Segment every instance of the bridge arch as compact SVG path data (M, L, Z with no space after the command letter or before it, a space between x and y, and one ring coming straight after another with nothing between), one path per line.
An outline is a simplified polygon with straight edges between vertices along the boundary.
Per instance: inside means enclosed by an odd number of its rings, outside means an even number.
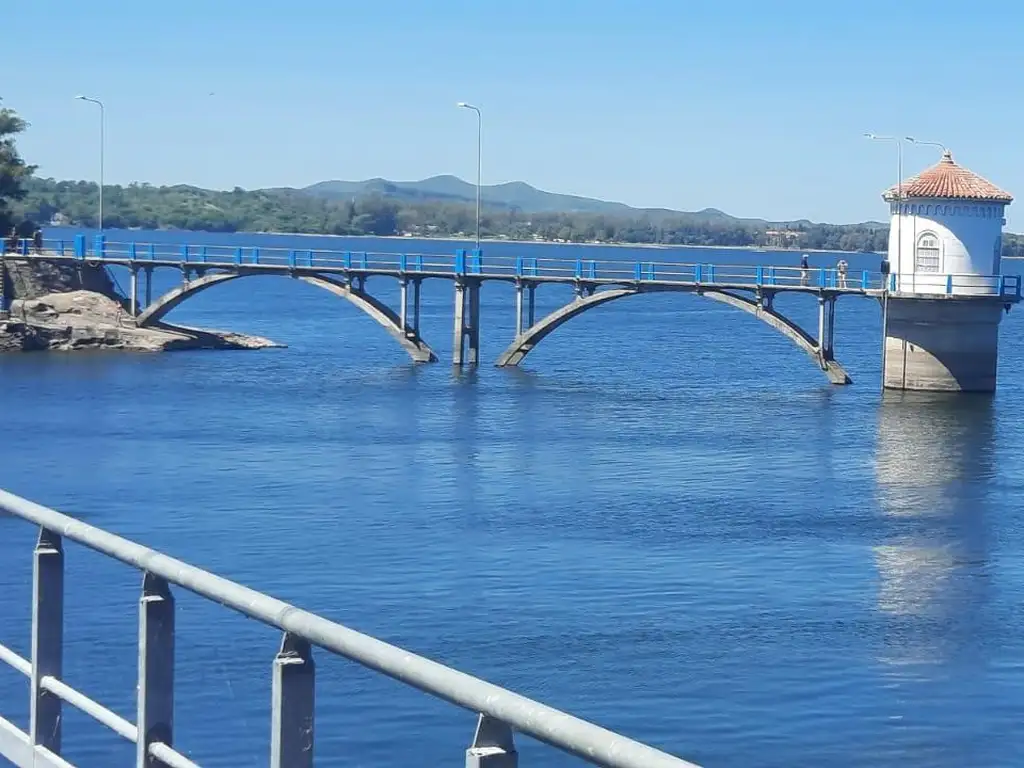
M430 347L424 342L417 331L411 328L402 328L401 320L397 313L378 299L363 291L355 290L345 283L321 275L301 274L295 278L328 291L350 302L376 321L400 344L415 362L435 362L437 357ZM262 274L261 272L210 273L176 287L157 299L136 317L136 326L143 327L157 323L168 313L189 298L216 285L239 278Z
M852 380L841 365L833 359L830 352L826 353L817 340L797 323L769 307L765 307L757 298L748 298L725 290L685 290L742 310L754 316L785 336L810 356L833 384L850 384ZM547 315L517 337L498 358L496 365L500 367L518 365L536 346L540 341L566 322L588 310L617 299L642 293L659 292L676 292L672 289L639 291L634 288L616 288L595 293L588 296L580 297Z

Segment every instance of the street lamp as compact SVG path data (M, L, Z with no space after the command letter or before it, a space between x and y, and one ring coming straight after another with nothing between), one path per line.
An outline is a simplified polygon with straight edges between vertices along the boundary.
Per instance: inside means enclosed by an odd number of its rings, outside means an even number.
M902 160L902 145L903 141L898 137L888 136L881 136L871 133L865 133L864 136L870 140L895 142L897 150L897 195L898 211L902 214L902 181L903 177ZM902 269L901 256L901 249L902 241L900 224L902 216L898 214L897 219L897 262Z
M83 95L77 95L76 99L92 103L99 106L100 114L100 137L99 158L100 162L99 181L99 198L98 221L98 229L101 233L103 229L103 199L104 177L104 151L105 111L103 102L95 98Z
M896 221L897 233L897 275L903 267L901 257L902 239L901 227L902 213L902 181L903 177L902 160L902 148L903 140L898 137L888 136L881 136L871 133L864 133L865 138L876 141L886 141L895 143L897 148L897 217ZM884 392L887 358L889 286L890 282L889 275L887 274L882 276L886 283L883 287L882 318L882 388Z
M478 132L477 151L477 171L476 194L476 248L480 249L480 228L481 206L481 176L482 154L482 115L479 108L471 104L464 102L458 102L457 107L471 110L475 112L477 116Z
M910 143L920 145L932 146L940 148L945 156L949 151L948 148L940 142L919 140L909 136L904 139Z

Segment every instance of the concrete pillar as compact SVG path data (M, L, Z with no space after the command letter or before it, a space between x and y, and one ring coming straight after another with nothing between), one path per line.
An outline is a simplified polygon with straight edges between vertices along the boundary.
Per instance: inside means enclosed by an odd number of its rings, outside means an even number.
M834 359L834 348L835 310L837 297L833 296L828 303L828 320L827 318L828 332L827 334L828 340L827 348L828 352L828 359Z
M464 318L466 285L460 280L455 280L455 288L453 334L453 365L460 366L464 364L463 347L465 336L465 323Z
M532 283L528 289L528 327L532 327L535 323L535 294L536 286Z
M145 307L149 307L152 302L152 286L153 268L147 268L145 272L146 276L145 285Z
M420 292L422 280L416 278L413 282L413 329L418 337L419 336L420 330Z
M42 679L48 676L62 681L64 594L64 555L61 537L55 532L41 527L34 553L30 689L31 693L30 716L30 743L34 746L42 746L58 756L61 752L62 730L62 699L42 687Z
M11 297L8 288L8 279L6 261L2 253L4 246L0 243L0 318L6 318L9 312Z
M272 677L272 697L271 768L309 768L313 766L315 722L315 666L310 643L304 639L291 634L285 634L278 654L274 659Z
M517 337L521 335L523 330L523 286L522 282L517 280L515 288L516 292L515 304L516 314L515 336Z
M1003 302L990 299L938 299L894 298L888 298L887 326L885 334L883 388L897 390L987 392L995 392L998 355L998 328L1003 312Z
M130 271L130 314L134 319L138 314L138 270L133 266Z
M407 317L408 295L408 285L405 277L399 279L400 291L400 325L403 333L407 333Z
M480 294L481 284L479 280L474 280L469 285L469 317L468 338L469 342L468 359L468 364L474 366L479 365L480 339Z

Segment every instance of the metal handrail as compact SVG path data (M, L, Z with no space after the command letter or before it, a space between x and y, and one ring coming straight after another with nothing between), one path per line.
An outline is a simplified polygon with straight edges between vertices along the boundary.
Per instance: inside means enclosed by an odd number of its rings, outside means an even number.
M261 622L380 673L497 722L599 766L611 768L697 768L693 764L503 688L382 641L166 555L0 489L0 511L38 525L43 532L59 535ZM12 662L10 651L0 654L0 661ZM159 751L171 749L165 745L151 745Z

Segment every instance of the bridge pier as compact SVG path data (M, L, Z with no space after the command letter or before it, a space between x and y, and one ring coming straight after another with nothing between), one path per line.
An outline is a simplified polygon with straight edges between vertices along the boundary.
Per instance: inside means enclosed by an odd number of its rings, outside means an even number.
M10 300L10 293L8 287L8 279L6 261L5 255L3 253L3 246L0 244L0 319L4 319L9 316Z
M822 365L823 370L826 370L826 362L834 360L834 334L836 297L820 295L818 299L818 332L817 341L819 361Z
M130 269L130 314L132 318L137 317L138 313L138 269L133 266Z
M536 322L535 313L535 296L536 284L528 281L516 280L516 337L520 336L527 329L533 326ZM526 296L526 302L524 306L524 292ZM525 322L524 319L524 307L525 309Z
M468 364L474 366L479 364L480 314L480 280L455 280L455 291L453 341L453 364L459 366Z
M983 298L951 299L901 298L889 297L884 332L884 357L883 388L908 391L994 392L996 388L998 360L998 332L1004 309L1002 301Z
M407 332L407 319L408 297L408 283L407 278L403 277L399 279L400 295L400 325L403 333Z
M145 307L149 307L152 302L152 285L153 269L150 267L145 270L146 279L145 282Z

